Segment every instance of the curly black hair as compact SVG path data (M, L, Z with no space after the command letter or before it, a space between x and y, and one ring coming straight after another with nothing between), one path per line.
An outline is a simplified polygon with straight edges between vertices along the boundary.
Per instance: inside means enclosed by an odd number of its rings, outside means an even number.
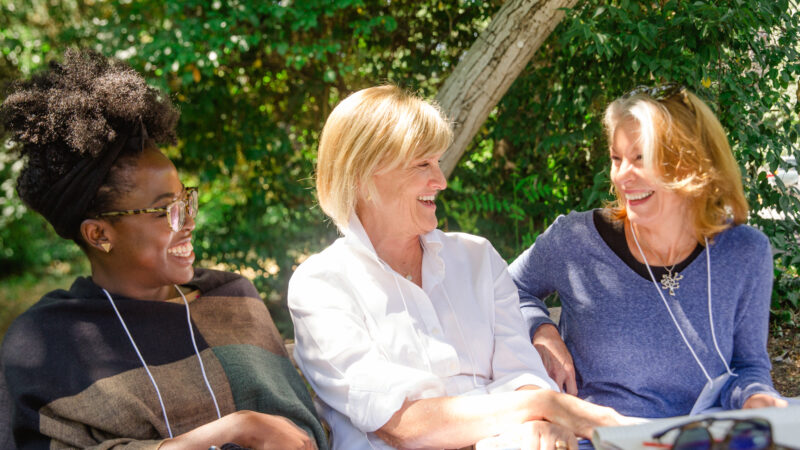
M123 125L142 120L150 140L147 145L174 143L176 139L175 128L180 114L164 94L148 86L142 76L124 62L107 58L93 51L66 50L62 63L52 62L48 69L26 81L11 83L10 92L0 108L0 119L11 135L26 162L17 181L17 191L21 199L31 208L38 211L43 194L57 181L84 159L100 157L115 138ZM109 209L112 198L131 189L124 177L125 169L131 165L131 155L121 154L98 190L89 211L99 212Z

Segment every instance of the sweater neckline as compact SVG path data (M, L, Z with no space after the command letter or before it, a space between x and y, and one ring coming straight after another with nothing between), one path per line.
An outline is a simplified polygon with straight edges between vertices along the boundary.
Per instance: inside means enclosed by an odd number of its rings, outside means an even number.
M635 259L628 246L622 229L618 229L610 222L605 209L599 208L592 210L592 214L587 214L587 221L594 233L594 236L608 252L618 259L618 261L627 267L634 273L647 282L652 282L646 266L642 263ZM670 269L674 272L686 272L706 249L698 243L695 248L689 256ZM667 268L662 266L655 266L651 265L655 278L660 279L662 275L667 274Z

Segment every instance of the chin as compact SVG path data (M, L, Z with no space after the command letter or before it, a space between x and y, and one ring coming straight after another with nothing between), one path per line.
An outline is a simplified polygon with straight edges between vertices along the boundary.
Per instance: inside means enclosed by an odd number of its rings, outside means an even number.
M194 269L192 265L188 269L181 271L181 274L173 278L174 282L173 284L181 285L189 283L194 277Z

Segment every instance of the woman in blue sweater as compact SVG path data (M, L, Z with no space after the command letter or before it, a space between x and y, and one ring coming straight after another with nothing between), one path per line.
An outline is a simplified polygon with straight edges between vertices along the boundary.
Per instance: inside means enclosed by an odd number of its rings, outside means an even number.
M564 390L595 403L613 407L623 414L644 417L666 417L696 413L714 407L730 409L786 405L772 386L766 343L772 278L772 260L769 242L761 232L744 224L749 216L739 171L722 126L706 104L682 86L672 84L649 88L639 88L608 105L604 121L610 145L611 179L616 201L606 208L560 216L509 268L520 292L522 312L527 321L532 342L541 355L549 373ZM543 299L557 291L563 308L558 327L550 320Z

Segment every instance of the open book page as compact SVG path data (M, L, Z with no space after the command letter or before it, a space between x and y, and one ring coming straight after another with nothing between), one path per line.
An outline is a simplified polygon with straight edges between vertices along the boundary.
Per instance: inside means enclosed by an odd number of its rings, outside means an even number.
M655 419L639 425L620 427L600 427L596 429L592 441L596 449L607 450L621 449L630 450L648 449L652 450L652 446L646 446L645 442L654 442L652 435L671 427L696 420L712 417L717 419L728 418L744 419L749 418L763 418L768 420L772 427L774 443L786 446L797 447L800 442L800 405L795 404L785 408L770 408L743 410L723 411L715 413L659 419ZM727 430L723 427L715 428L710 431L717 437L721 438ZM722 433L717 436L715 432Z

